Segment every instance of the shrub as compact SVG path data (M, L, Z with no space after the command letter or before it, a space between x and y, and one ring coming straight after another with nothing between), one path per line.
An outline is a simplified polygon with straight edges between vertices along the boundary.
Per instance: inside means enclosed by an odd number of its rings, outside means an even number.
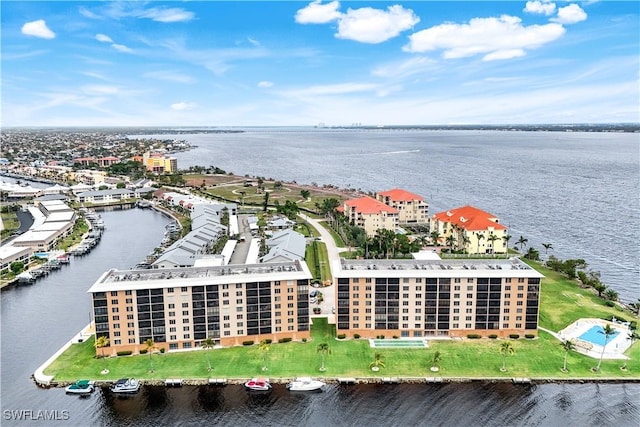
M629 326L631 330L636 330L637 328L637 320L636 322L635 320L630 322L630 326Z
M535 337L535 335L533 334L525 334L525 338L528 339L534 339Z
M497 339L498 335L497 337L497 334L492 334L488 335L488 338L493 339Z
M149 349L141 349L139 353L142 354L147 354L148 350Z
M467 337L469 339L477 339L481 338L481 335L477 334L473 333L475 334L468 334Z
M265 339L266 344L270 344L272 343L272 339Z
M354 335L354 339L358 339L360 338L360 334L356 333Z
M131 355L132 353L131 349L126 351L119 351L117 352L117 356L124 356Z
M383 335L380 335L376 336L376 339L385 339L385 336Z
M286 343L291 342L292 338L290 337L285 337L280 339L279 338L278 343Z
M392 338L395 339L399 339L399 337L394 335Z
M611 307L615 307L615 302L610 300L606 300L605 303L606 306Z
M346 334L342 333L340 334L338 334L337 337L339 339L344 339L346 338Z
M247 341L243 341L242 344L244 346L249 346L254 344L254 341L252 340L245 340Z
M302 342L305 343L307 342L307 338L302 338Z
M518 334L511 334L510 333L509 338L513 339L517 339L521 336Z
M166 350L163 346L161 349L160 347L160 353L164 354Z

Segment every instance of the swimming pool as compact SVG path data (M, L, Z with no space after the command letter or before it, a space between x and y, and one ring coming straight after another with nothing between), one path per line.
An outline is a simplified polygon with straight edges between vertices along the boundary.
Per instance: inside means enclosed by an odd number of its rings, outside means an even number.
M371 347L380 348L422 348L427 347L427 342L423 339L371 339L370 341Z
M579 336L579 339L590 342L596 345L604 346L605 342L605 335L603 331L603 327L598 325L594 325L590 329ZM614 334L610 335L607 342L611 342L619 333L618 329L614 329Z

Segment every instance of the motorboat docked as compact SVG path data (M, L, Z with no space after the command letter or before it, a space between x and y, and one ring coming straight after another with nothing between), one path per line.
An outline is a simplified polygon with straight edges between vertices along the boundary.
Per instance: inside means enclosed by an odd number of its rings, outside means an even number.
M132 378L122 378L124 379L119 379L116 383L111 386L110 390L114 393L135 393L139 390L140 386L139 380Z
M94 381L86 380L80 380L75 383L70 385L65 388L65 393L76 394L81 394L83 395L92 393L94 390Z
M291 391L313 391L320 390L325 384L323 381L315 380L309 377L299 377L286 385L287 389Z
M257 391L266 391L271 389L271 385L266 378L255 378L248 381L244 384L247 389Z

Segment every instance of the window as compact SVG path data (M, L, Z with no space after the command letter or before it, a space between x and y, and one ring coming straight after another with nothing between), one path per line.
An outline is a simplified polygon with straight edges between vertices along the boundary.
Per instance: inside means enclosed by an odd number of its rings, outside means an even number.
M111 302L112 305L116 305L118 304L118 300L116 299L112 299Z
M353 291L359 291L359 286L353 286ZM354 283L357 283L357 279L354 279Z
M276 294L280 294L281 293L281 289L277 288L274 290L275 295Z
M189 319L187 318L183 318L182 321L182 323L189 323Z
M135 327L135 323L133 322L128 322L127 325L128 328L133 328Z
M507 323L503 323L502 327L503 329L507 329L509 328L509 324Z
M454 283L460 283L461 281L461 279L459 278L454 278Z
M223 292L223 295L221 296L225 297L229 297L229 292Z
M509 285L505 285L505 289L506 291L510 291L511 290L511 286ZM509 278L507 278L506 281L506 283L510 283L511 279Z
M510 301L504 301L504 305L506 306L510 306Z
M169 322L169 324L176 324L176 320L174 319L170 319Z
M517 301L517 306L522 306L523 305L523 301Z
M223 305L229 305L229 300L223 300Z
M522 321L522 316L516 316L516 321Z
M236 291L236 296L237 296L241 297L242 295L242 291Z
M127 312L131 312L133 311L133 307L131 306L127 306L126 309Z
M132 320L134 319L134 315L132 314L128 314L127 317L128 320Z
M181 291L182 293L186 293L188 289L187 287L181 287Z
M169 305L168 303L168 307L169 309L173 309L175 308L175 304L171 303Z
M472 278L468 278L467 281L467 283L473 283L474 279Z
M120 328L120 324L118 323L114 323L113 327L115 328L113 329L118 329Z
M506 298L510 298L511 297L510 293L505 293L504 297Z
M466 321L470 321L472 320L472 316L466 316L465 319Z
M236 304L242 304L243 299L242 301L242 299L237 299L236 302Z
M186 349L191 347L192 346L190 342L184 342L182 346ZM184 339L190 339L190 334L185 334L184 337Z
M466 301L466 305L468 306L472 306L473 305L473 301Z
M472 327L471 323L466 323L465 326L466 329L470 329Z
M293 295L289 295L288 297L287 295L287 300L291 301L294 300L294 296Z
M468 313L472 313L473 311L473 309L467 308L465 312Z
M170 335L170 340L175 341L177 339L177 335Z
M294 292L294 288L290 287L292 288L287 288L287 292L289 293L293 293Z
M183 316L187 316L189 315L189 311L187 310L183 310L182 313Z
M503 316L503 321L509 321L509 316L507 315L508 316Z
M454 323L453 326L454 330L455 329L459 328L459 324L458 323Z
M522 298L524 297L523 293L518 293L517 296L517 298Z
M115 331L114 334L114 336L118 337L122 335L121 334L119 331Z
M117 313L119 312L118 307L112 307L112 313Z
M503 311L503 313L509 313L510 311L510 309L508 308L504 308Z
M185 332L190 330L190 327L188 326L183 326L183 331L185 331Z
M119 319L119 315L115 315L113 317L112 315L112 319L115 321L118 321Z
M174 293L174 289L172 286L171 288L167 288L167 292L170 293Z
M131 338L128 340L129 344L135 344L136 340L135 338Z
M459 306L460 305L460 301L454 301L454 306Z
M131 304L133 303L133 299L131 298L126 298L126 302L127 304Z
M168 313L169 317L175 317L175 312L173 311L171 311Z
M459 313L460 311L460 309L458 308L454 308L453 311L453 313Z
M125 293L125 295L132 295L132 291L130 290L126 290Z
M176 332L177 328L175 327L171 327L169 328L170 332Z
M472 299L473 298L473 294L471 293L467 293L467 297L468 299Z
M116 339L115 341L114 339L114 344L117 345L121 344L121 340L120 339Z
M237 327L239 328L243 327L243 322L237 322Z
M359 298L359 294L358 293L354 293L353 296L353 298L357 299Z
M458 293L454 293L454 298L460 298L460 294Z
M518 328L522 328L522 324L520 323L516 323L515 327Z
M460 320L459 319L459 316L453 316L453 320L456 321Z
M189 307L189 303L187 302L183 303L182 304L182 308L187 308Z
M110 293L112 297L117 297L117 293L118 295L117 291L111 291L111 293Z
M237 320L241 320L243 319L243 315L242 314L238 314L236 317Z

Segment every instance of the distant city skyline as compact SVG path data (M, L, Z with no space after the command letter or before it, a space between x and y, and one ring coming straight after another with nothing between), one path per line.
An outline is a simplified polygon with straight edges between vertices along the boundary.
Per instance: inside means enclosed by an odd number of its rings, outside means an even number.
M297 126L404 125L582 123L636 123L640 121L640 87L639 83L640 15L638 4L632 1L531 1L395 1L330 1L183 2L1 1L2 126Z

